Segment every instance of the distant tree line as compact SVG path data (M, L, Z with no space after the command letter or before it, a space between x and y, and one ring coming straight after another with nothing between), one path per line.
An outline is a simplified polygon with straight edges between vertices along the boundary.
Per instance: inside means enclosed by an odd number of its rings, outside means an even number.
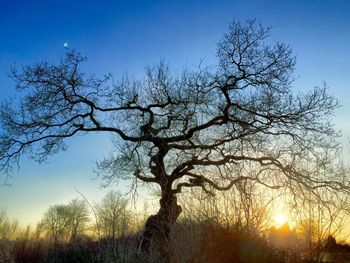
M339 243L340 234L345 230L346 214L326 204L314 203L310 200L304 204L291 204L287 207L291 223L294 219L295 225L286 224L280 227L273 226L273 218L276 205L282 200L289 199L281 192L269 192L258 183L242 182L239 186L224 193L219 191L213 195L209 195L200 191L193 191L182 196L179 200L183 208L182 216L172 232L169 245L176 256L175 262L192 262L194 256L198 261L193 262L205 262L211 258L216 257L223 262L229 262L233 258L243 258L260 262L272 262L282 257L288 262L287 258L294 258L296 262L305 262L312 259L319 263L325 258L326 252L331 250L332 255L341 251L346 251L345 246L341 247ZM68 249L70 244L77 246L93 246L85 248L93 254L97 246L100 252L119 257L121 253L130 253L130 257L141 252L138 243L142 236L143 227L145 220L148 216L148 212L138 213L131 211L128 200L118 192L109 191L102 200L96 203L89 203L84 199L75 198L66 204L57 204L49 207L35 228L24 228L15 220L10 220L6 215L6 211L2 210L0 217L0 258L13 250L11 242L22 245L29 250L39 244L43 244L47 251L55 252L57 248L53 245L61 244L57 249ZM253 245L256 249L254 253L246 254L240 248ZM299 207L297 211L292 211L295 206ZM218 256L218 248L223 253ZM190 194L190 199L184 198ZM103 249L112 249L108 252ZM334 237L338 238L337 242Z
M33 230L31 226L26 227L31 234L25 238L42 239L46 239L53 243L64 242L73 242L80 239L88 237L92 237L96 239L102 238L115 239L121 236L125 236L141 227L137 223L136 213L132 213L127 199L119 193L114 191L109 191L101 201L90 206L86 200L76 198L72 200L67 204L56 204L49 207ZM6 209L0 210L0 239L5 239L12 240L23 237L24 228L18 224L18 220L10 220L6 214Z

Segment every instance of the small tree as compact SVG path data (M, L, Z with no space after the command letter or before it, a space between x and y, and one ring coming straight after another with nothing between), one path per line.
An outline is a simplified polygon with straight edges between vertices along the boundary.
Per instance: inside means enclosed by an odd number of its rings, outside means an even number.
M295 206L291 210L292 214L294 212L296 224L296 228L300 237L300 241L308 255L309 259L317 260L321 262L323 257L325 256L325 250L327 247L328 238L334 236L341 237L343 231L346 231L346 225L348 220L347 205L349 203L348 196L341 194L331 196L328 192L323 191L323 189L318 189L319 196L322 196L322 202L318 199L311 195L305 196L302 200L298 200Z
M72 199L68 205L69 210L70 220L69 228L70 236L69 241L73 241L86 230L87 224L90 220L89 211L86 201L77 199Z
M70 223L70 214L69 207L65 205L56 205L52 206L46 211L42 220L44 227L49 238L55 243L65 240L67 237L69 227Z
M37 238L40 238L40 235L45 231L48 236L56 243L56 242L65 240L74 241L79 235L84 233L87 224L89 220L89 210L85 201L77 199L73 199L66 205L55 205L50 207L45 213L42 220L38 223L36 231Z
M191 198L186 198L185 194L179 201L183 209L183 215L186 217L196 221L211 221L229 227L241 228L255 232L264 232L270 227L273 207L277 198L282 194L277 191L271 192L267 187L262 185L255 181L250 180L246 180L238 183L229 190L223 192L217 191L213 192L213 196L198 190L191 189ZM250 168L246 167L251 177L255 176L255 167Z
M347 189L344 176L328 171L338 145L336 140L337 132L333 129L330 119L338 102L328 94L326 85L296 96L291 89L295 59L290 48L282 43L268 45L264 42L271 30L249 20L246 24L234 22L217 46L218 65L185 72L179 76L173 76L168 67L161 63L158 67L147 69L145 79L138 81L127 78L115 83L109 74L101 79L84 75L80 70L80 65L86 59L76 52L68 52L66 58L55 66L44 62L12 72L21 99L3 102L0 111L0 120L2 127L0 138L0 169L6 173L26 153L38 161L43 161L50 155L66 149L65 139L79 134L94 133L110 133L115 139L116 151L98 164L100 175L111 183L118 178L132 178L135 186L140 181L157 185L160 190L160 207L158 213L150 217L146 223L142 248L147 251L153 246L157 246L162 254L166 255L166 246L171 226L182 212L176 197L184 188L199 187L209 193L211 189L226 190L243 181L252 180L273 188L306 188L311 192L320 187L338 191ZM246 174L244 168L251 163L257 164L257 175L253 177ZM302 163L308 163L308 169L302 169ZM320 173L319 166L327 168Z
M106 195L101 202L96 205L97 223L97 229L100 235L104 237L114 239L118 237L126 235L129 231L131 219L131 213L127 207L127 200L121 196L118 192L110 191Z

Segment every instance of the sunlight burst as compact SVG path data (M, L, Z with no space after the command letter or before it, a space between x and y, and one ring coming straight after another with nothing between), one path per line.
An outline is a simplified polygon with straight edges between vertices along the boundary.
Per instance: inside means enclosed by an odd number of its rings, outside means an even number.
M277 227L279 227L283 225L287 222L287 218L286 216L282 214L279 214L275 216L275 223Z

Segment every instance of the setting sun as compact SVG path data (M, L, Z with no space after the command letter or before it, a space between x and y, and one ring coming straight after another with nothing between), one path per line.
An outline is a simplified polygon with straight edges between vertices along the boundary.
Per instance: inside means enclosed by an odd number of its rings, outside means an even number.
M287 222L287 218L286 216L282 214L279 214L275 216L275 223L277 227L279 227L283 225Z

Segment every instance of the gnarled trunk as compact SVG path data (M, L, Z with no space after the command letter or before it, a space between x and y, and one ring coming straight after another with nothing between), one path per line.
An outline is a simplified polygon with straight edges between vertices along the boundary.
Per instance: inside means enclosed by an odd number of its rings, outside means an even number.
M183 209L177 203L177 199L176 194L172 193L171 189L162 189L162 196L160 200L160 208L157 214L150 216L147 220L144 229L142 240L140 245L141 251L146 253L150 255L156 259L160 259L162 263L163 262L169 262L171 254L168 248L171 228L181 213Z

